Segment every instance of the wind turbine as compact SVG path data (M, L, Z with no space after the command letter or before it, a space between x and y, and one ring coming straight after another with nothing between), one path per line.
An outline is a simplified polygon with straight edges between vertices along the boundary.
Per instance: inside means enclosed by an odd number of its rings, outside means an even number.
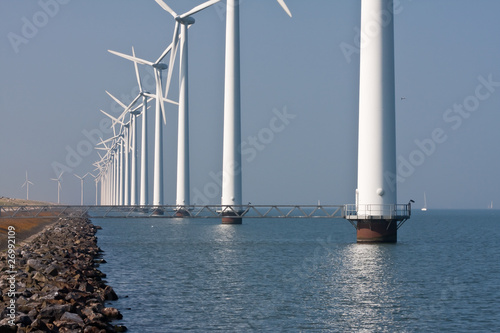
M155 0L161 7L173 16L176 22L175 25L169 64L165 95L168 96L168 93L176 54L179 42L181 43L180 52L179 91L178 137L177 162L177 167L176 206L181 207L190 206L189 163L189 104L188 81L188 27L195 23L193 15L207 8L221 0L211 0L195 7L186 13L179 15L174 11L162 0Z
M223 172L221 205L237 210L241 210L242 200L241 150L241 119L240 64L240 33L239 12L240 0L227 0L226 11L226 39L225 62L225 85L224 108L223 149ZM222 218L222 223L235 224L239 224L242 222L241 218L226 217L228 218ZM278 2L288 15L291 17L291 13L283 0L278 0ZM226 215L237 215L230 212Z
M104 148L96 147L98 149L106 150L106 153L97 164L97 168L104 167L106 170L106 179L107 183L106 194L103 201L107 204L118 205L122 204L120 200L124 197L121 194L123 184L122 179L123 172L122 159L120 153L120 141L123 135L121 132L117 135L115 128L116 124L122 123L120 120L113 117L101 110L105 114L113 120L112 124L113 134L114 136L106 140L101 140L98 146L103 144ZM105 144L109 142L111 142L110 147ZM107 93L112 97L112 94Z
M83 207L84 195L84 180L89 174L90 173L86 173L85 175L81 177L76 174L73 175L79 179L80 179L81 187L81 204Z
M129 123L124 123L119 119L127 112L125 112L118 118L113 117L101 109L100 111L113 120L112 125L115 136L102 142L105 143L109 141L114 141L113 146L118 146L119 151L116 157L118 161L118 187L117 191L118 199L117 205L128 205L129 203L128 198L130 197L129 188L130 180L128 172L129 172L129 158L128 131ZM121 125L119 133L117 136L114 127L118 123ZM108 92L107 93L119 103L121 103Z
M140 74L138 69L137 62L134 61L134 67L139 88L140 92L143 98L142 124L141 139L141 170L140 181L141 185L140 190L140 200L139 202L141 206L147 205L149 201L148 192L148 147L147 124L147 118L148 100L146 96L147 92L143 90ZM132 46L132 54L135 58L135 51ZM137 137L136 135L134 144L137 145Z
M109 93L108 94L119 104L125 109L124 113L119 118L119 119L127 112L131 112L131 144L132 148L131 177L131 205L136 205L140 203L142 205L147 205L148 201L148 148L147 121L148 97L155 97L143 89L139 71L136 60L134 62L134 67L139 89L139 94L127 107L115 97ZM137 119L141 112L137 111L142 107L142 122L141 145L141 155L140 198L139 200L138 185L139 178L138 175L138 163L137 154L138 150ZM133 110L130 110L137 101L142 97L142 105L141 105ZM132 57L135 58L135 51L133 46L132 49Z
M98 203L98 183L101 177L101 176L100 172L97 176L89 172L89 173L86 174L89 175L93 177L95 182L95 204L97 207Z
M60 204L60 191L62 187L61 188L61 183L62 179L61 178L64 172L61 172L59 176L56 178L52 178L50 179L57 182L57 183L58 202L56 203Z
M29 200L29 185L35 185L30 181L28 179L28 174L26 170L26 176L24 184L23 183L22 187L26 186L27 192L26 200Z
M370 41L361 49L360 58L358 157L358 169L356 197L357 242L397 242L397 222L394 218L394 212L397 202L397 188L396 183L392 184L388 178L397 175L396 162L395 86L394 51L394 39L393 0L361 0L361 31L365 30L376 24L378 33L370 35Z
M161 118L163 114L163 122L166 124L164 105L164 100L174 104L178 104L163 97L162 88L162 71L168 68L167 65L161 62L166 55L172 50L172 45L171 43L154 63L132 56L109 50L108 51L123 58L145 65L149 65L154 69L156 85L156 102L155 125L155 139L154 162L154 181L153 204L157 206L163 205L164 198L163 193L163 132L161 122Z

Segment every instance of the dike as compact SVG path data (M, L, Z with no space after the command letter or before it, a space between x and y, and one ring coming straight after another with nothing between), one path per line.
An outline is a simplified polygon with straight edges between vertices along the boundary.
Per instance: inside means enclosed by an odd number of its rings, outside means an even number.
M105 302L118 299L113 289L102 280L106 275L98 270L99 263L106 263L101 257L101 251L97 245L96 233L98 228L85 218L61 218L29 241L0 254L0 317L0 332L82 332L86 333L125 332L127 327L110 324L114 320L121 319L122 315L116 308L106 307Z

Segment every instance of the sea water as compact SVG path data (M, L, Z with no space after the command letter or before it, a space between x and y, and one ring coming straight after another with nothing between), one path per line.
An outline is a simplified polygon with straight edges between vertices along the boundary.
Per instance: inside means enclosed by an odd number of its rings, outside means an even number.
M418 211L398 230L398 244L357 244L353 226L343 219L245 219L242 225L223 225L217 219L93 219L94 223L103 227L97 234L106 262L100 268L121 299L108 304L119 309L125 318L117 322L127 326L130 332L173 332L187 330L195 332L219 331L226 332L348 332L500 332L500 210L430 210L425 213Z

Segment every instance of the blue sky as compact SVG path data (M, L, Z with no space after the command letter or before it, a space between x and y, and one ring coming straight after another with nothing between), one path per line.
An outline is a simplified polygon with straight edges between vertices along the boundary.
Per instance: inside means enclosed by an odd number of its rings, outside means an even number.
M242 74L242 137L247 149L243 156L244 202L269 204L274 203L333 204L353 203L356 185L359 56L356 52L360 15L360 0L287 0L294 17L289 19L274 0L242 1L241 10ZM30 199L57 201L54 164L61 163L80 175L92 170L97 154L85 150L91 140L84 134L100 132L101 110L115 113L120 111L106 94L105 89L126 101L135 97L137 90L132 63L107 53L108 49L130 54L133 45L139 58L155 60L171 40L174 20L153 1L110 0L104 1L9 1L0 2L0 157L0 196L25 197L26 193L22 186L26 169L34 186L30 188ZM500 205L500 130L500 19L500 2L493 0L400 0L395 18L397 149L400 171L398 190L399 203L413 198L421 206L424 191L430 208L486 208L491 201ZM220 196L218 182L222 159L222 133L225 24L223 6L216 6L196 15L196 23L190 30L190 84L192 197L199 203L218 203ZM175 198L176 110L169 106L165 131L165 195L167 203L173 203ZM68 172L63 177L62 202L80 203L79 180ZM169 0L168 4L180 14L203 1ZM94 184L87 178L85 203L94 201ZM141 66L141 74L151 90L151 71ZM275 117L282 122L279 131L271 130ZM67 158L74 150L80 158ZM170 97L176 98L176 89L172 89Z

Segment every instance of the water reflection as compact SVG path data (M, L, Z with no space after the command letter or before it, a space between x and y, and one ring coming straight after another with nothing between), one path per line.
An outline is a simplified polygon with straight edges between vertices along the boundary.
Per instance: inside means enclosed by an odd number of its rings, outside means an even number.
M343 282L338 290L344 305L341 312L341 317L345 319L348 328L361 330L378 331L395 328L394 315L400 311L400 296L395 288L395 280L393 274L393 265L392 250L394 245L352 244L347 246L343 252L343 260L338 279Z

